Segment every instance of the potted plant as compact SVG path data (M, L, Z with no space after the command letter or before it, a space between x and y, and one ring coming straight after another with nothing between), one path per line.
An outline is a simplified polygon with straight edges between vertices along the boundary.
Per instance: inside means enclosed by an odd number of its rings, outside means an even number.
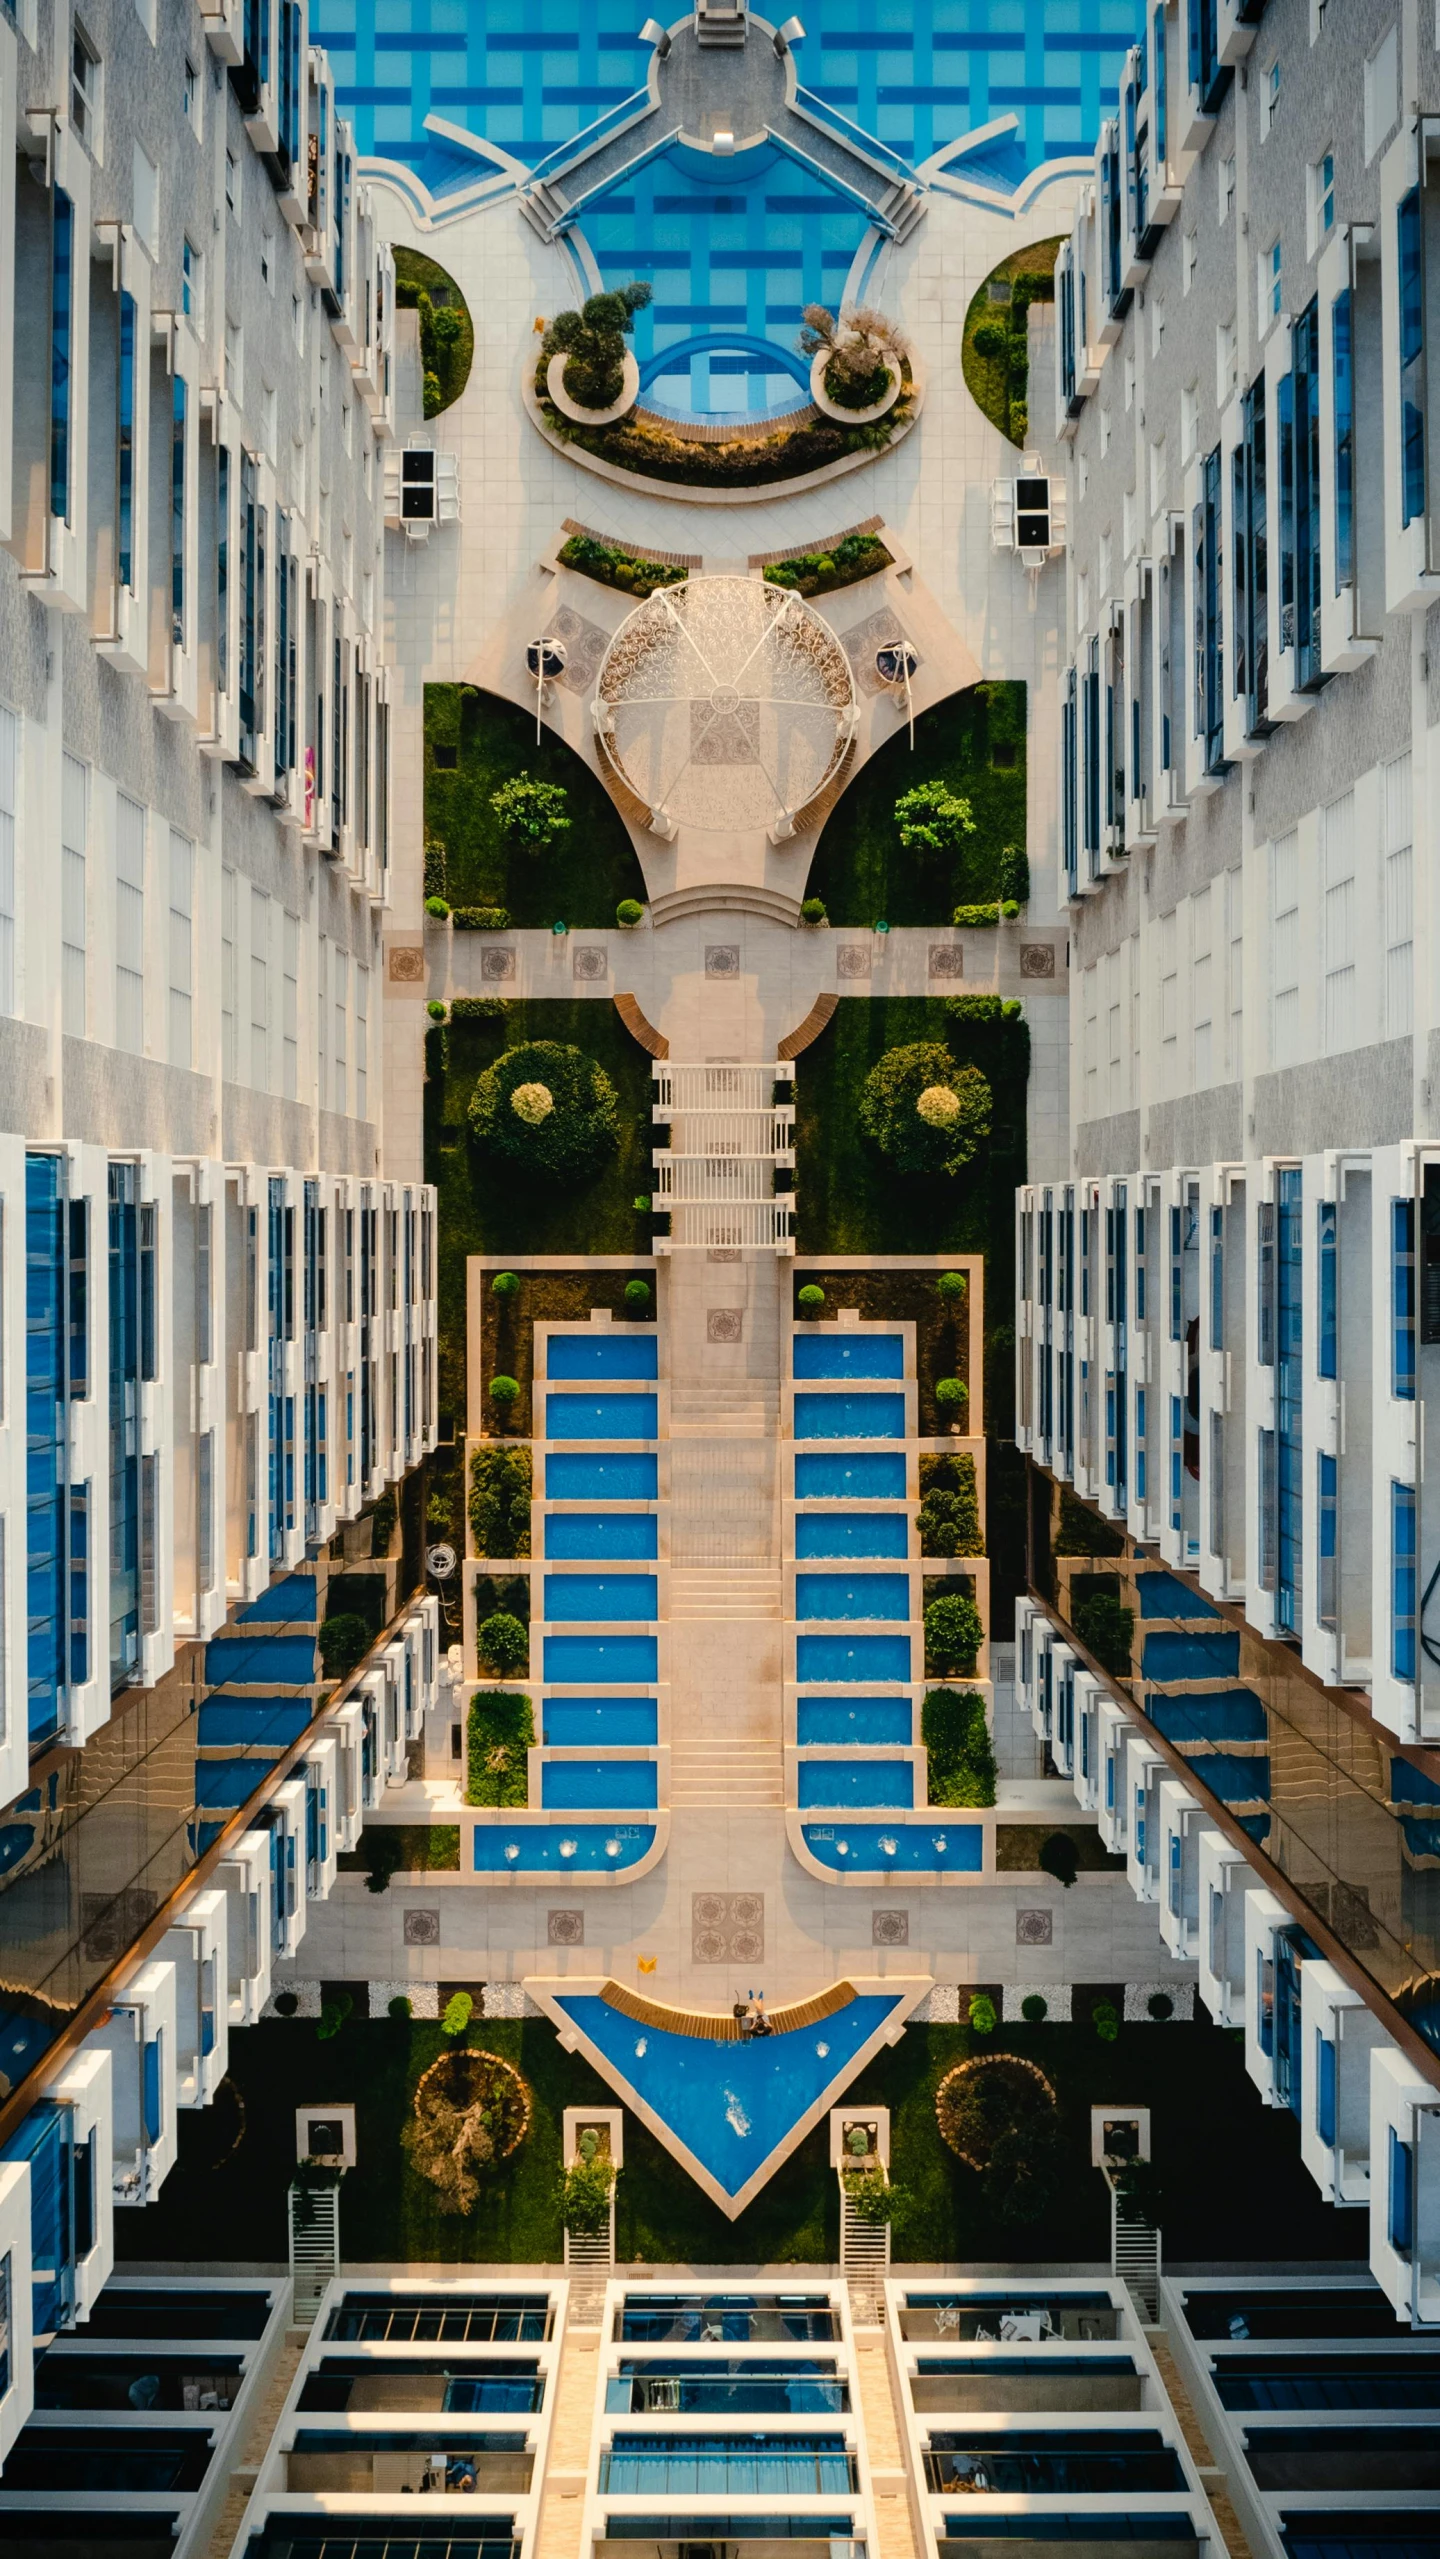
M542 376L537 386L563 416L580 423L601 424L617 421L633 407L639 391L639 367L625 340L633 330L635 312L650 304L653 288L637 280L613 292L592 295L580 309L559 313L543 334L541 352Z
M886 315L869 306L842 308L839 318L819 304L805 307L799 341L800 351L811 359L811 397L822 414L852 423L869 421L884 416L900 397L907 347Z

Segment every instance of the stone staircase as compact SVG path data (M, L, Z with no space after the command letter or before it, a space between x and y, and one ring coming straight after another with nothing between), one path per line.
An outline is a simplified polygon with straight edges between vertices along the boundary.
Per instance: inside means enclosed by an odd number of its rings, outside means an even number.
M763 1740L727 1739L714 1740L678 1739L672 1741L670 1799L673 1809L715 1808L736 1811L784 1807L783 1762L779 1744Z
M729 1436L758 1437L773 1433L774 1416L771 1400L748 1381L732 1385L718 1384L687 1388L678 1384L671 1389L670 1436L697 1437Z
M669 1616L672 1621L691 1619L779 1619L782 1613L782 1575L778 1565L719 1561L708 1564L671 1566Z

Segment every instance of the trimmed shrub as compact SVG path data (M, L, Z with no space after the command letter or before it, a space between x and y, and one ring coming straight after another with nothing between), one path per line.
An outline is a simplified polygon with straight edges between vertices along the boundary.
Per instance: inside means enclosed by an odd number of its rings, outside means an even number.
M611 2191L615 2175L614 2165L608 2157L596 2155L588 2157L578 2157L560 2181L561 2215L565 2230L572 2236L597 2236L608 2230Z
M619 1108L614 1086L598 1064L578 1048L549 1041L529 1041L508 1049L477 1079L470 1105L470 1124L475 1137L490 1155L533 1172L572 1176L591 1170L619 1141ZM518 1115L511 1102L517 1090L533 1083L545 1087L552 1107L535 1121Z
M870 1072L861 1090L857 1113L860 1127L900 1173L955 1173L971 1160L991 1129L991 1095L989 1083L976 1066L958 1067L947 1048L939 1042L920 1042L887 1050ZM939 1120L921 1112L922 1098L938 1092L954 1095L956 1109Z
M323 2003L320 2018L317 2025L317 2040L329 2040L335 2037L353 2012L354 2004L353 1996L347 1991L342 1991L333 1999Z
M532 1462L529 1448L481 1447L472 1452L470 1465L469 1520L476 1549L481 1555L499 1560L528 1555L530 1548L530 1507L532 1495Z
M509 912L504 906L475 906L471 907L457 907L452 910L452 923L456 929L474 931L503 931L509 927Z
M569 831L571 822L565 812L567 797L564 787L532 778L525 769L502 784L491 796L491 806L507 839L527 851L537 852L548 848L558 836Z
M690 572L684 567L634 554L620 546L603 543L587 535L571 535L557 554L560 562L599 582L619 589L641 601L658 587L668 587L685 582Z
M809 925L822 925L828 921L827 911L824 901L818 897L811 897L803 900L800 911L803 922Z
M451 1021L478 1020L504 1020L508 1010L506 999L498 996L455 997L450 1004Z
M652 1293L649 1283L636 1276L626 1283L624 1294L625 1304L637 1315L642 1315L650 1306Z
M957 1807L991 1807L996 1799L996 1764L981 1691L975 1689L943 1687L927 1691L921 1710L921 1740L927 1751L929 1804Z
M622 928L633 929L643 921L645 910L642 903L632 898L619 900L616 911L617 923Z
M1131 1672L1134 1614L1117 1597L1098 1591L1076 1605L1074 1617L1075 1630L1081 1642L1112 1677L1128 1678Z
M876 534L851 533L824 553L795 554L764 567L762 574L765 582L809 596L841 588L880 571L891 563L892 555Z
M591 295L580 309L558 313L543 335L536 385L548 394L545 377L550 359L559 352L566 358L562 380L568 397L581 407L604 411L622 396L625 337L632 332L635 313L650 304L653 289L648 282L633 281L618 290Z
M413 2003L406 1994L396 1994L387 2002L387 2013L390 2018L397 2021L409 2020L413 2013Z
M440 2021L442 2031L448 2038L457 2039L466 2033L474 2015L474 2001L471 1993L460 1991L453 1994L447 2003Z
M372 1636L364 1618L345 1610L325 1619L319 1628L318 1643L322 1666L327 1678L342 1679L355 1669L370 1647Z
M425 839L423 859L423 894L427 899L431 896L446 897L448 882L448 851L444 842L437 838L427 835Z
M977 2034L986 2035L993 2033L998 2022L996 2007L993 2000L986 1993L977 1993L970 1999L968 2011L969 2024Z
M447 920L451 914L450 906L444 897L439 895L431 895L425 899L425 914L435 920Z
M536 1741L531 1699L521 1692L480 1689L473 1694L467 1716L467 1776L465 1800L470 1805L521 1808L528 1804L527 1751Z
M503 1300L512 1299L518 1295L521 1287L521 1280L517 1273L507 1270L496 1273L491 1283L492 1293Z
M947 1671L965 1672L974 1670L975 1658L984 1639L984 1625L973 1597L947 1593L931 1601L924 1611L926 1666L942 1674Z
M1098 2039L1108 2043L1118 2039L1120 2021L1119 2014L1113 2002L1106 1998L1095 2003L1091 2013L1093 2023Z
M843 2172L846 2196L857 2218L868 2225L881 2226L891 2223L902 2216L909 2200L908 2190L890 2182L883 2169L878 2166L867 2169L848 2169Z
M799 1289L797 1301L798 1307L803 1313L812 1317L820 1313L826 1301L824 1288L815 1283L808 1283Z
M1039 1867L1068 1889L1073 1885L1079 1870L1078 1850L1073 1839L1066 1832L1054 1832L1042 1842L1039 1854Z
M478 1628L477 1651L481 1667L500 1677L512 1675L528 1667L530 1646L528 1627L510 1611L499 1610L487 1617Z
M957 1377L945 1377L936 1382L935 1401L942 1419L949 1421L962 1421L968 1416L968 1385Z
M1148 2016L1155 2022L1165 2022L1174 2017L1174 2002L1170 1994L1163 1991L1157 1991L1150 1994L1146 2002Z
M652 1212L652 1195L636 1195L632 1201L632 1209L638 1215L647 1215Z
M967 1453L921 1460L921 1501L917 1518L925 1556L948 1557L983 1554L986 1550L980 1523L974 1456Z
M1001 899L1016 911L1028 902L1030 894L1030 868L1024 848L1010 845L1003 848L1000 858L998 882Z
M1042 1994L1033 1992L1026 1995L1021 2004L1021 2015L1026 2023L1034 2025L1044 2022L1048 2016L1048 2002Z
M494 1375L490 1383L489 1392L491 1401L502 1414L509 1411L517 1401L521 1391L518 1381L505 1373Z
M298 1994L287 1990L276 1994L273 2003L277 2015L286 2018L292 2018L297 2014L299 2006Z
M896 802L894 813L901 845L907 850L939 853L953 857L958 854L964 837L977 832L971 802L957 794L943 781L916 785Z
M939 1275L936 1281L936 1291L949 1312L957 1312L968 1297L968 1275L958 1271L947 1271Z
M431 998L427 1003L427 1013L430 1019L438 1023L443 1023L447 1017L447 1008L444 1002L439 999Z

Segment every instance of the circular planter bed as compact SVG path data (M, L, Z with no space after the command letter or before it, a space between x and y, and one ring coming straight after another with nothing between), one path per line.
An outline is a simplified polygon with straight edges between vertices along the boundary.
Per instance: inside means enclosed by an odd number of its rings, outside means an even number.
M819 350L812 361L810 377L810 390L813 403L825 418L844 425L857 426L871 423L887 415L897 402L902 391L902 373L898 364L887 362L885 369L888 376L887 388L879 400L860 408L847 406L834 400L826 389L826 377L834 356L833 349L826 347Z
M532 2102L529 2088L511 2064L489 2052L467 2049L441 2055L423 2074L414 2091L411 2119L401 2136L415 2172L435 2189L441 2212L458 2215L470 2213L479 2195L479 2177L511 2156L529 2132Z
M661 416L637 404L606 425L602 413L562 409L551 395L549 364L534 367L526 360L521 395L534 427L558 453L619 486L647 485L654 494L699 504L737 506L761 497L793 495L824 485L891 452L918 421L925 387L917 358L907 357L899 392L882 416L870 418L838 409L823 415L812 402L749 431L717 439L712 428L687 434L684 423Z
M639 366L634 354L626 350L622 365L623 378L621 395L617 401L604 409L588 408L574 400L565 389L565 374L569 359L564 353L557 353L549 359L546 371L546 388L549 399L564 418L581 426L604 427L621 419L634 407L640 388Z
M1027 2129L1040 2118L1053 2119L1057 2100L1051 2083L1039 2066L1017 2055L1000 2053L975 2056L955 2066L942 2081L936 2095L936 2111L940 2132L949 2149L967 2165L983 2172L989 2165L997 2144L1010 2134Z

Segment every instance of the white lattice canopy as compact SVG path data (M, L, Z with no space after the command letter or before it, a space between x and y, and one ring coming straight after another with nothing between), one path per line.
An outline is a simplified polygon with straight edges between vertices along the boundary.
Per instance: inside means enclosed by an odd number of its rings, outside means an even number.
M627 618L611 642L600 669L594 711L596 726L623 777L652 810L662 811L679 825L728 832L782 827L823 789L843 760L857 716L850 666L834 635L800 596L755 578L693 575L684 585L656 592Z

